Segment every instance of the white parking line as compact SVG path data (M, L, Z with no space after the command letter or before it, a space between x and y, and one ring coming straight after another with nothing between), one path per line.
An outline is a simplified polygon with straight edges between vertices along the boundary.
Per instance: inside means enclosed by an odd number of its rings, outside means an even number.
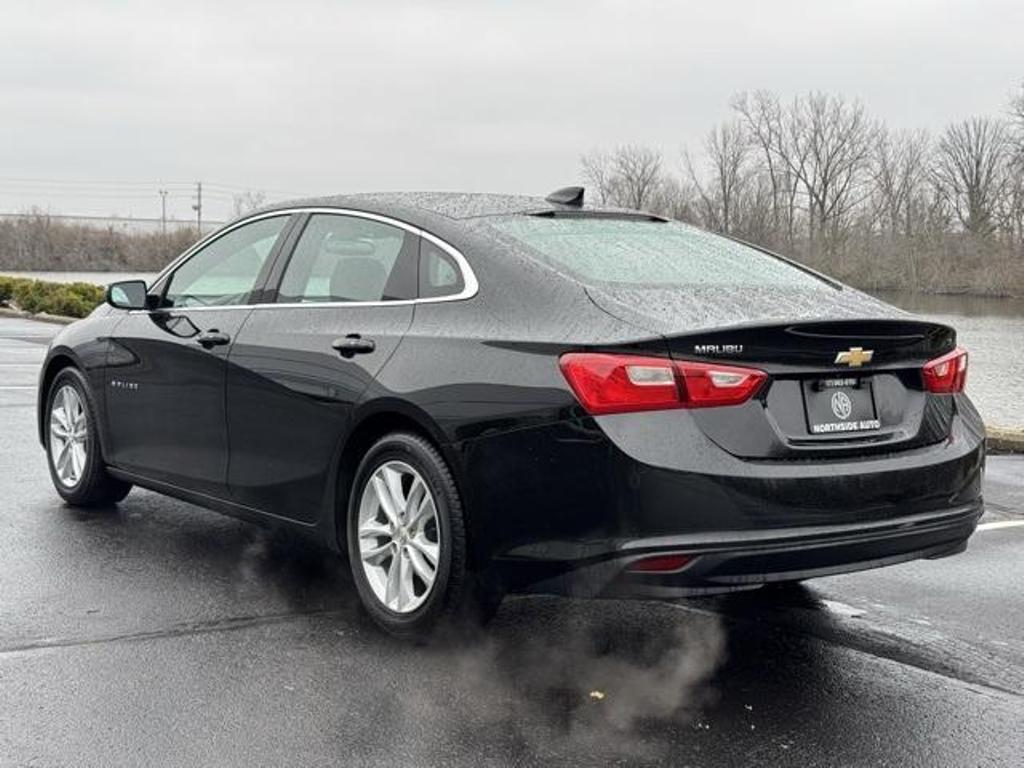
M37 389L37 386L33 385L18 386L14 385L0 385L0 390L33 390Z
M1013 527L1024 526L1024 520L1007 520L1005 521L997 521L981 524L977 526L976 531L989 530Z

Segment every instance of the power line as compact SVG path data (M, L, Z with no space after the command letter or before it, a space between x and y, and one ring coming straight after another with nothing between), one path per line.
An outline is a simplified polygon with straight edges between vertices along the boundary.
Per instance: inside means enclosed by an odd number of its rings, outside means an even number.
M54 179L0 176L0 182L8 182L19 185L50 185L73 186L119 186L126 187L139 186L150 187L159 185L187 187L192 186L191 182L169 181L135 181L123 180L119 181L111 180L65 179Z

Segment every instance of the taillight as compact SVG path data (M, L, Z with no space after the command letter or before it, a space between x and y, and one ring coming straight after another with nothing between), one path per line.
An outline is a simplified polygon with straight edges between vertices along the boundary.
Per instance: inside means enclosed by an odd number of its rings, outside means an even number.
M926 390L930 392L945 394L962 392L966 384L968 364L968 354L966 350L959 347L949 353L926 363L923 368L923 377Z
M598 353L567 353L560 358L560 368L576 396L587 412L594 415L637 411L709 407L741 404L752 398L768 376L763 371L742 367L672 360L664 358Z
M632 562L627 566L626 571L638 573L672 573L680 571L692 561L692 556L680 554L671 554L667 555L657 555L639 559Z

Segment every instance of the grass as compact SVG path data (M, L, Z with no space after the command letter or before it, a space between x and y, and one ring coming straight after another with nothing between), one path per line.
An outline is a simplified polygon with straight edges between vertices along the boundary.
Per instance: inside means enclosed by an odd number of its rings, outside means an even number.
M0 275L0 304L32 313L44 313L79 318L87 316L94 308L104 301L104 288L88 283L58 283Z

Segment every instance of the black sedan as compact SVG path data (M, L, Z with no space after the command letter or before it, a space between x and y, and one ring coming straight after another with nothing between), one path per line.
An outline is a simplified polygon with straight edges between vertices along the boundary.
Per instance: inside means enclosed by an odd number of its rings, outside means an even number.
M921 320L772 253L657 216L582 205L582 189L568 188L545 198L448 194L395 194L306 200L253 213L209 236L167 267L150 285L132 281L111 285L106 304L59 334L50 347L39 385L39 432L58 494L74 506L119 503L134 484L240 517L307 531L348 555L360 596L376 622L397 635L417 635L454 616L486 616L509 591L668 598L753 587L961 552L982 511L983 425L964 392L968 360L950 327Z

